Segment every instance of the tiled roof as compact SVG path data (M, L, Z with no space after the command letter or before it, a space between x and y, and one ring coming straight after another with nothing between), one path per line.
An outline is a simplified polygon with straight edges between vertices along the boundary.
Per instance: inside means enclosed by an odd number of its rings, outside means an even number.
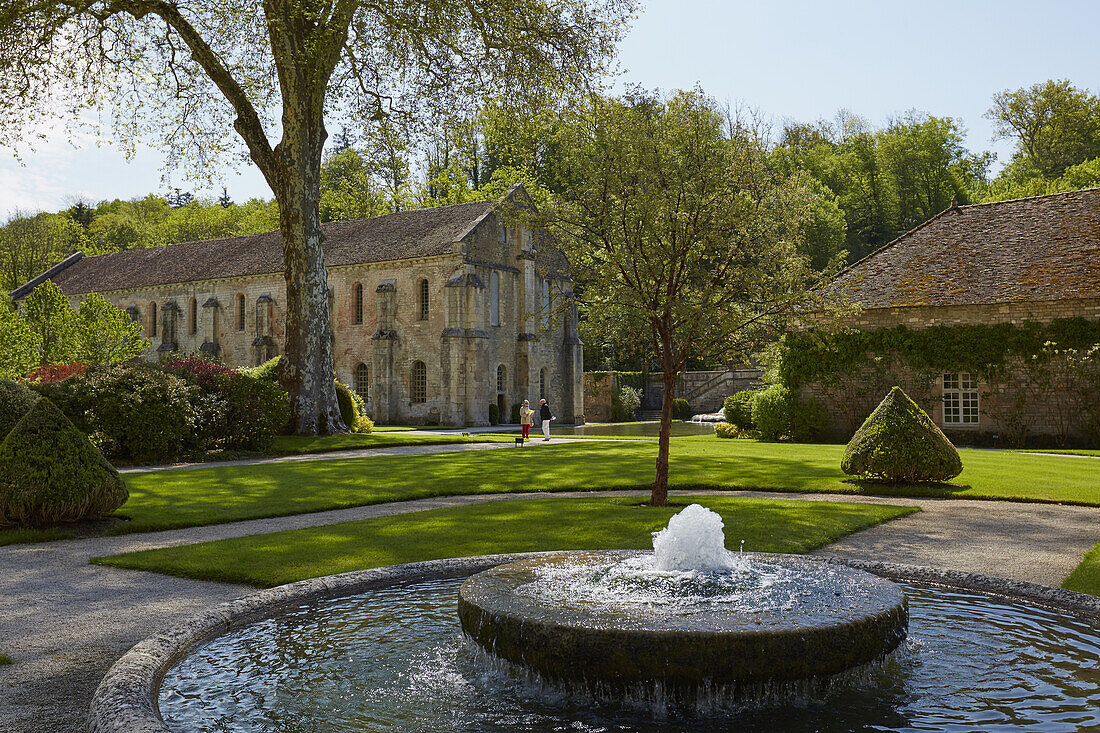
M905 306L939 306L1100 298L1100 188L993 203L952 207L846 269L837 280L852 300L866 309Z
M184 243L154 248L130 250L94 257L77 258L68 266L50 274L50 278L68 295L136 288L156 285L283 272L284 265L281 236L276 232ZM400 212L372 218L322 224L326 266L335 266L405 259L451 253L453 242L463 238L497 203L484 201ZM23 297L24 286L12 292L12 299Z

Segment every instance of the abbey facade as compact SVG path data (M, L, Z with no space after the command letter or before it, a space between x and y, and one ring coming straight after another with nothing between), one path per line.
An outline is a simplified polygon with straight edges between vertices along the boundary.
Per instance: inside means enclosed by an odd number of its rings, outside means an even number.
M336 377L364 397L369 415L378 423L467 426L489 424L490 405L496 405L502 420L508 422L513 406L528 398L534 407L545 396L560 422L583 422L583 361L570 280L564 269L543 266L564 259L547 255L546 239L520 225L509 225L500 214L500 202L475 202L324 225ZM280 353L284 336L285 288L280 234L274 232L88 257L76 254L10 294L16 303L46 278L56 282L75 306L90 292L100 293L142 323L151 345L145 357L152 360L203 352L233 366L256 365Z

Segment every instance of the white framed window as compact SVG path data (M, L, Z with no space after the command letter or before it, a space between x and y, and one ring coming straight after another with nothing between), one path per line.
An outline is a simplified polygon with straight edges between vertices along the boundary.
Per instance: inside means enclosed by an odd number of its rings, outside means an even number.
M489 301L490 319L490 325L495 326L500 326L500 280L499 275L496 271L492 271L490 275Z
M980 412L977 380L971 377L970 373L944 373L943 378L943 421L944 425L978 426L979 422Z

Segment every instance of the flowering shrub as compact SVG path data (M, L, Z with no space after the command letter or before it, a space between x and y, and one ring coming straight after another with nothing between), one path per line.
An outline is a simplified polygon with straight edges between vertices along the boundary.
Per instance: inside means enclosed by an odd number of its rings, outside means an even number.
M165 369L193 382L198 382L204 385L213 384L217 378L235 371L231 368L218 362L212 361L199 356L191 356L170 361L165 364Z
M714 426L716 437L726 439L738 438L742 436L741 430L739 429L737 425L726 422L717 422Z
M79 376L85 373L88 367L87 363L78 362L66 364L55 364L43 366L33 370L22 381L45 383L57 382L68 378L72 376Z

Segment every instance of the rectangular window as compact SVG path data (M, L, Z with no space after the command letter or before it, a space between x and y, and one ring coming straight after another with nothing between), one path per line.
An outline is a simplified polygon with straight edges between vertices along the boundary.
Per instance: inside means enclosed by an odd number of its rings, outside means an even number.
M419 284L419 320L425 321L429 319L429 287L427 279L422 279Z
M943 375L943 421L945 425L975 426L979 425L979 398L977 388L977 380L973 379L969 373L948 373Z
M490 275L489 301L490 319L490 325L495 326L500 326L500 281L499 274L494 270Z

